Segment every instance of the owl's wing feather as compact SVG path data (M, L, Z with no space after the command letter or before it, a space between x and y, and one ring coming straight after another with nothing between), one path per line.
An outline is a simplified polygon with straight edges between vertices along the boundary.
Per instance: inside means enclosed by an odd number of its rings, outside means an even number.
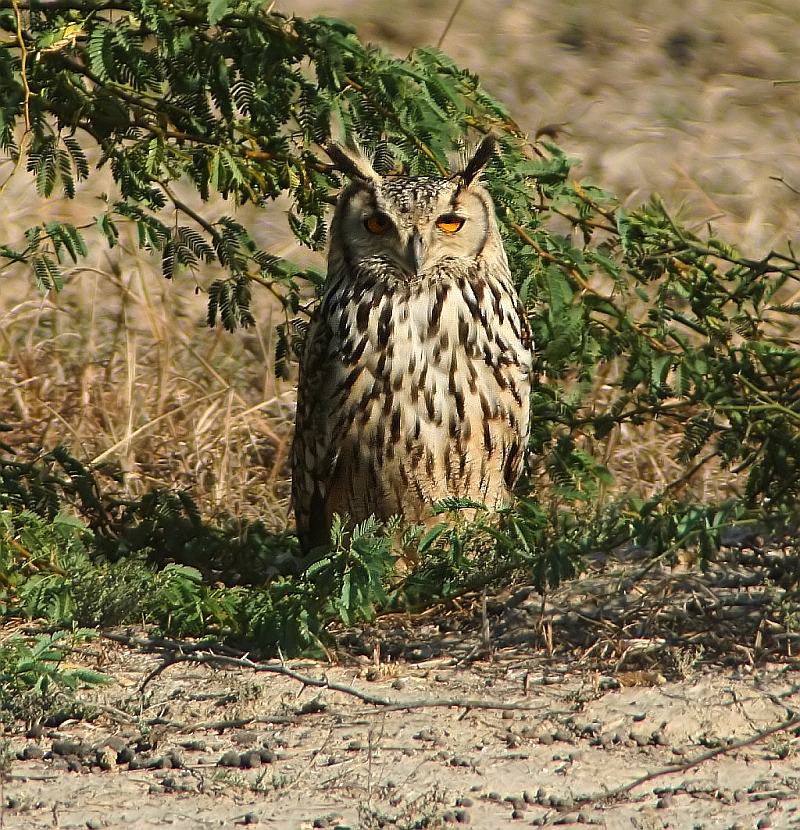
M336 339L326 318L319 316L311 324L300 371L295 434L293 448L293 478L292 493L298 536L304 551L327 543L329 519L327 507L328 491L337 462L338 442L330 431L335 419L333 394L339 374L335 352Z

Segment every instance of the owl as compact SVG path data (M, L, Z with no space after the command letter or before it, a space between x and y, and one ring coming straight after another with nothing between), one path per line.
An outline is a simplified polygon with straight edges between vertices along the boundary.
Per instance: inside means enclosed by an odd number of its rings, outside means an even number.
M447 177L380 176L363 155L332 143L326 149L335 166L350 180L339 196L331 226L328 269L321 300L312 319L301 363L293 453L293 501L299 539L304 552L327 543L334 512L355 524L373 515L382 520L398 514L411 523L429 523L434 503L446 497L462 497L496 508L507 502L521 470L529 433L529 399L532 365L531 337L525 314L513 284L491 197L478 178L494 153L495 139L487 136L462 170Z

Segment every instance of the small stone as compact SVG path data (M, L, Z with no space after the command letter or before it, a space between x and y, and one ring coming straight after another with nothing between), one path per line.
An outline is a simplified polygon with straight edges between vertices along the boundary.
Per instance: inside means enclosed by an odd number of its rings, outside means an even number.
M456 809L455 812L455 816L457 823L462 824L468 824L471 822L471 818L467 810L461 809Z
M260 749L259 752L260 758L262 763L273 763L276 759L276 754L270 750L266 749Z
M150 759L147 759L144 755L135 753L129 762L129 770L136 770L143 769L147 768Z
M571 743L573 738L572 734L568 730L562 728L556 729L553 734L553 738L557 741Z
M757 821L756 828L759 830L772 827L772 823L771 818L767 816L764 816Z
M538 742L543 745L548 746L553 744L556 739L553 733L544 732L537 736Z
M175 750L171 750L173 751L168 752L165 757L168 757L170 761L172 769L185 769L185 762L182 754Z
M526 804L530 805L537 804L535 796L527 790L523 792L523 799Z
M472 798L468 797L460 797L456 800L455 805L457 807L472 807L474 803Z
M328 827L329 823L328 819L325 817L318 817L313 820L312 825L313 828L317 828L319 830Z
M357 740L353 740L348 743L347 749L351 751L361 751L365 749L365 746L362 741Z
M669 740L663 731L660 730L653 733L652 737L652 741L656 746L667 747L669 746Z
M95 754L95 763L101 770L108 771L116 768L117 762L117 751L110 747L104 747L97 750Z
M463 767L467 768L471 767L474 763L472 759L466 756L454 755L449 760L449 765L455 767Z
M256 743L259 737L257 732L250 730L241 730L231 734L231 741L235 744L241 746L250 746Z
M125 745L117 754L117 764L129 764L134 757L134 753L131 747Z
M52 742L51 750L55 755L66 756L80 756L84 755L88 752L89 747L81 742L65 739L57 739Z
M166 791L164 787L160 784L154 783L149 784L148 792L151 794L162 794Z
M67 766L68 771L73 772L81 772L83 767L81 761L78 757L73 755L74 756L66 756Z
M102 747L107 747L115 751L117 754L127 747L127 744L124 738L115 735L109 737L103 742Z
M152 751L155 747L155 743L150 736L140 735L136 742L136 750L141 753Z
M21 760L34 760L41 759L44 755L44 750L38 744L30 744L25 746L21 753Z
M647 718L646 717L645 713L633 713L632 718L633 722L638 723L643 721Z
M41 737L43 733L43 728L41 724L38 723L31 726L26 732L25 737L29 739L37 739Z
M444 811L441 815L441 819L443 823L448 824L452 824L456 823L455 812L449 811Z
M89 819L85 822L87 830L103 830L101 829L107 826L105 821L98 819L93 818Z
M256 768L261 766L261 754L257 751L243 753L240 755L239 766L244 769L249 769Z
M656 803L656 809L664 809L668 808L672 805L673 801L673 797L672 793L666 793L658 799Z
M168 753L153 760L153 766L157 769L168 770L173 768L172 759Z
M747 800L747 792L741 789L739 789L734 791L733 795L734 801L738 802L742 802Z
M407 684L405 680L401 678L397 678L392 681L391 687L396 690L403 690Z
M496 791L490 791L486 797L488 801L498 802L502 802L502 796Z
M525 811L527 805L523 798L519 797L514 797L509 800L515 810Z
M650 745L650 735L647 734L638 730L631 730L630 737L633 741L638 747L644 747Z
M508 710L503 710L501 714L501 719L506 720L513 720L514 718L514 714L512 711Z
M181 742L180 746L187 751L206 751L207 747L206 741L199 739L192 739Z
M248 812L243 815L239 823L246 825L251 825L259 823L259 818L257 814L252 812Z
M512 812L511 818L517 820L521 820L525 818L525 812L521 810L515 809Z
M240 767L241 759L240 753L239 753L234 750L229 750L223 754L218 761L218 766L227 767Z

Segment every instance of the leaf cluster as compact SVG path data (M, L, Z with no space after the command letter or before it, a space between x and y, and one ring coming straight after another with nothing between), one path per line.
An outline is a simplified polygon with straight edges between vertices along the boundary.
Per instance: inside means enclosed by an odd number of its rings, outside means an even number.
M65 708L77 712L79 707L73 693L80 687L100 685L109 681L108 677L100 672L76 666L70 666L68 660L70 653L84 642L97 636L94 630L76 629L70 632L58 631L52 634L40 634L30 638L19 635L10 638L0 645L0 712L3 720L20 719L32 724L45 720Z

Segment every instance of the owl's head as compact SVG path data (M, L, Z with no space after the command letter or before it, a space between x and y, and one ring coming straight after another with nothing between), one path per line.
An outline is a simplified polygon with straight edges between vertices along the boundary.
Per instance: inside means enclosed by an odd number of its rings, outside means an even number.
M334 143L327 144L326 151L335 164L351 181L339 197L331 231L331 261L337 268L345 265L350 271L377 266L400 279L411 280L422 276L449 261L471 264L481 257L504 255L497 228L493 203L487 191L479 183L480 174L495 152L495 138L487 135L463 169L447 177L380 176L364 156Z

